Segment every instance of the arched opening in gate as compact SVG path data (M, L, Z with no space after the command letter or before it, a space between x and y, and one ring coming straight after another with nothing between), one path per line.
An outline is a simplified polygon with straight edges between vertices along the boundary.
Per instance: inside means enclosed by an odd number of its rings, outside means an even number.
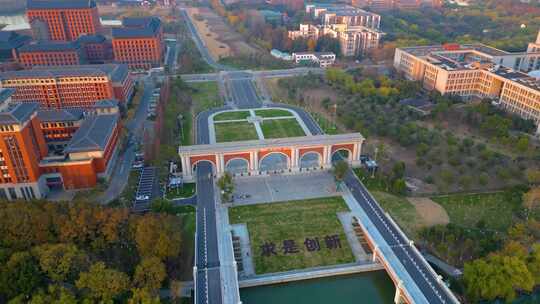
M233 175L243 175L248 173L249 169L249 164L247 160L243 158L235 158L231 159L226 163L225 170L226 171Z
M349 161L351 153L349 150L345 149L338 149L332 153L332 157L331 158L332 164L333 164L339 161Z
M213 162L208 160L197 160L192 166L193 171L193 175L196 176L198 169L201 169L202 172L206 174L212 174L214 177L216 173L216 169Z
M267 172L271 172L275 173L282 172L289 169L289 158L286 154L279 152L271 152L263 157L260 162L260 171Z
M319 153L315 152L307 152L302 155L299 161L299 163L300 169L304 169L308 170L310 169L319 168L321 165L321 158Z

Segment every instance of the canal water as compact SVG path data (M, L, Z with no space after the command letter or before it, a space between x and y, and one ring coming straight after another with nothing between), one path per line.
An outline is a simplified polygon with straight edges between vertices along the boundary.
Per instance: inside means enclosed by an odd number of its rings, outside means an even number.
M374 272L325 278L293 282L283 284L246 288L240 290L241 301L245 304L316 304L320 303L341 304L388 304L393 303L395 288L392 281L384 271Z

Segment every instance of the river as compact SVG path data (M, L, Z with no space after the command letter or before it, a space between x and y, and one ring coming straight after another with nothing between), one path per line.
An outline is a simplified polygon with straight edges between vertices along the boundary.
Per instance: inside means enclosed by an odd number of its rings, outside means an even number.
M241 289L240 294L242 303L247 304L311 304L324 303L347 304L382 304L393 303L395 288L392 281L384 271L377 271L368 273L300 281L282 284L256 287Z

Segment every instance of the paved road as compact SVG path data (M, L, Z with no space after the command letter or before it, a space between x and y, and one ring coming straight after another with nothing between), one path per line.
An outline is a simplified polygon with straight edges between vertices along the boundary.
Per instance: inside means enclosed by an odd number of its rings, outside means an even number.
M196 262L197 272L196 279L197 283L196 292L196 304L205 304L209 303L216 304L222 303L220 266L218 250L217 230L216 221L216 205L213 178L212 165L207 162L202 162L197 165L197 245L197 253Z
M296 112L304 122L312 134L313 135L321 135L325 133L323 131L318 124L308 112L301 108L287 104L273 103L269 105L279 107L290 109Z
M411 246L408 239L404 238L401 234L390 221L383 210L379 205L372 197L362 183L361 183L353 172L349 170L344 178L345 183L362 209L363 209L391 249L430 304L441 303L455 303L454 299L447 293L447 289L440 285L440 284L424 263L423 259Z
M125 151L119 155L116 166L110 179L108 188L98 201L102 204L106 204L114 200L121 194L127 183L132 164L135 158L136 148L135 144L129 144ZM148 106L151 98L154 85L151 78L147 77L142 80L144 83L144 92L134 117L126 125L128 132L128 136L133 137L135 141L142 141L142 127L147 115Z
M252 78L247 78L243 79L233 79L229 81L231 92L232 101L236 104L237 107L243 109L254 108L258 108L262 106L262 103L257 95L255 87L253 83Z
M203 59L210 65L216 69L221 70L226 70L231 69L224 65L218 63L213 59L200 36L199 35L190 17L185 9L180 9L180 14L184 19L192 37L194 42L196 45Z

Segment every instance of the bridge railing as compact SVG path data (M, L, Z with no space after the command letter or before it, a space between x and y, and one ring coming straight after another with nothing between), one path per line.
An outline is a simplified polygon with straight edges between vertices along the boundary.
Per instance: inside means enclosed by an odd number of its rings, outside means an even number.
M409 303L414 303L413 299L414 299L406 288L400 288L397 283L401 280L397 272L392 266L383 253L384 249L376 245L377 243L363 222L359 218L358 222L363 230L365 235L369 240L373 244L375 244L373 252L374 257L377 255L382 264L389 274L389 275L394 277L394 281L396 285L396 290L398 287L402 291L405 298L408 299Z
M434 277L447 295L456 303L460 303L456 296L453 294L442 280L440 275L436 273L434 269L429 264L421 254L412 241L410 241L406 234L403 231L388 212L384 212L386 216L389 220L392 225L398 232L408 243L409 247L411 247L414 253L418 255L421 261L426 268ZM378 207L382 209L376 200L369 191L366 191L372 200L377 203ZM356 178L365 189L367 189L360 179L352 172Z

